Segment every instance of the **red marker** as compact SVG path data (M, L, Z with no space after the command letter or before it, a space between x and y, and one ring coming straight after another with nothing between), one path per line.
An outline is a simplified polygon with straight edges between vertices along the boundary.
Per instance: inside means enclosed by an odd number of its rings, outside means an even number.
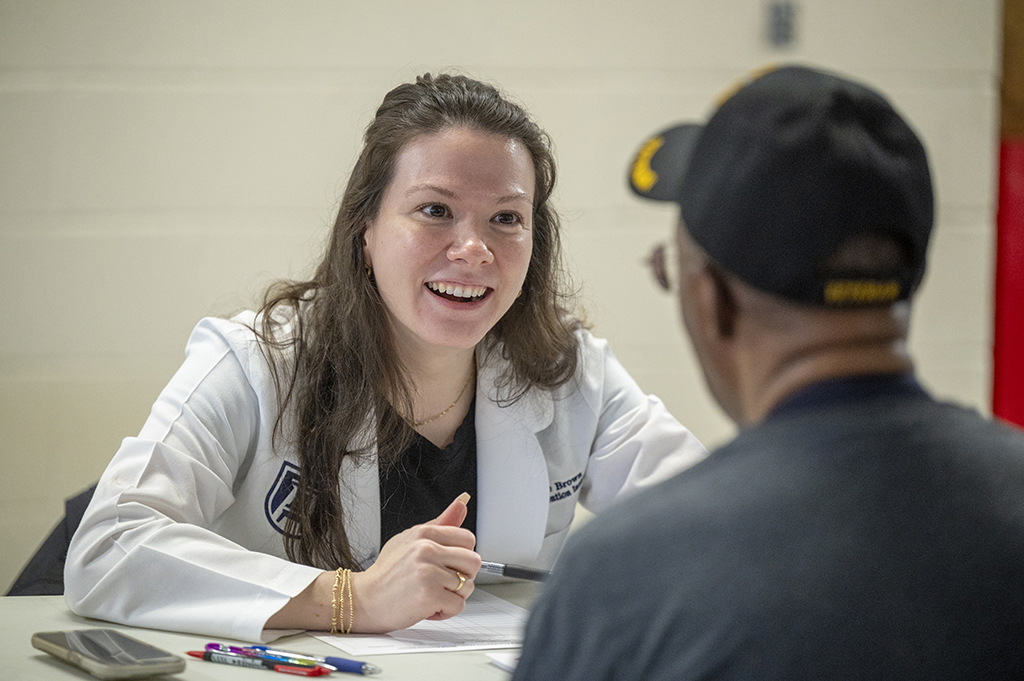
M304 676L318 676L330 674L329 670L321 666L293 666L280 664L275 661L228 652L208 651L188 651L187 654L193 657L216 663L253 668L266 669L282 673Z

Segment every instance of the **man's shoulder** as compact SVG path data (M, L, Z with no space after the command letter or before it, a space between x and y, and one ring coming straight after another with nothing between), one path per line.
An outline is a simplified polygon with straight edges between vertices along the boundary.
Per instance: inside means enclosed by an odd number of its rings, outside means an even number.
M604 556L620 555L635 558L639 550L648 556L651 545L670 549L679 545L689 526L697 528L704 526L707 519L715 516L717 504L712 497L699 492L704 481L695 469L704 467L704 461L694 467L637 494L616 503L604 511L593 521L585 525L571 537L567 553L576 554L598 553Z
M812 447L855 436L877 440L880 445L885 444L925 448L943 443L951 445L986 442L996 449L1024 453L1024 431L984 415L972 408L957 404L929 399L910 399L898 397L835 405L768 421L742 432L726 449L754 449L791 443ZM903 440L900 435L914 436Z
M708 538L714 529L761 522L764 512L792 502L803 495L823 494L831 485L870 486L876 482L872 474L889 466L910 472L959 471L972 475L1003 479L1009 488L1018 483L1024 495L1024 432L990 419L973 410L956 405L928 400L911 404L870 406L866 408L828 410L763 424L742 431L736 438L711 452L706 459L658 485L615 504L573 536L574 552L602 554L642 551L649 556L651 546L658 546L660 552L674 553L672 548Z

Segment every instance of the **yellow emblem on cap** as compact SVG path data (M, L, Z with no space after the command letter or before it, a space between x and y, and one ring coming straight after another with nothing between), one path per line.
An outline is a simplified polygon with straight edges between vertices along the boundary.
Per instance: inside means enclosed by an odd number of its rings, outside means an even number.
M883 303L894 301L899 297L900 291L899 281L894 280L884 281L862 280L832 280L826 284L824 295L826 304L834 305Z
M658 175L651 167L650 162L656 152L664 143L664 139L660 136L651 139L641 148L633 164L631 172L631 179L634 186L642 192L647 192L654 187L658 180Z

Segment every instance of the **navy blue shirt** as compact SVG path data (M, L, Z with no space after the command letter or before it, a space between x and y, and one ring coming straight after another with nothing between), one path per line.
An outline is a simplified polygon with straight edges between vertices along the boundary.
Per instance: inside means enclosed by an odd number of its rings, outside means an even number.
M806 409L827 406L838 406L876 397L893 396L918 397L928 400L928 395L910 371L905 373L853 376L827 380L809 385L784 399L769 412L766 420L789 415Z

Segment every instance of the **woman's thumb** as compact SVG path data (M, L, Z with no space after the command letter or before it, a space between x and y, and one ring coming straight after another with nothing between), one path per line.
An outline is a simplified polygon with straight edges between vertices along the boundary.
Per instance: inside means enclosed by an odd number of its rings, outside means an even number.
M459 497L454 500L439 516L429 523L432 524L459 527L465 519L468 513L467 505L471 497L469 493L462 493Z

